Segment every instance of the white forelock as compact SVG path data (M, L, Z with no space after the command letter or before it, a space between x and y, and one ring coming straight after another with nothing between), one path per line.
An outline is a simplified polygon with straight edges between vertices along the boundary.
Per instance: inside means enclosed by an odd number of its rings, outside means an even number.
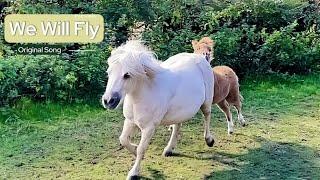
M164 69L160 66L160 62L157 59L154 52L153 52L146 47L141 41L137 40L131 40L112 51L108 61L109 66L115 63L120 63L125 70L134 76L145 76L146 72L146 68L150 71L154 73L162 71Z

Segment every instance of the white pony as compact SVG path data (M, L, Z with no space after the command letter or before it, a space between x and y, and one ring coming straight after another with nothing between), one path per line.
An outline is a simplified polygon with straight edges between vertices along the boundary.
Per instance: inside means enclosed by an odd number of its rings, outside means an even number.
M129 41L125 44L112 51L111 55L108 60L108 68L107 72L109 77L105 93L102 97L102 102L103 106L112 109L116 108L123 99L123 112L125 119L122 133L120 137L120 143L136 156L135 162L126 179L130 179L139 175L140 163L143 157L157 126L162 125L173 125L173 129L171 137L163 153L166 156L171 155L177 143L177 137L181 123L191 118L201 109L205 118L204 135L207 145L211 147L214 143L214 139L210 132L209 128L211 116L211 107L213 96L213 84L214 80L212 71L210 65L203 56L191 53L181 53L171 57L166 61L161 63L154 58L154 53L150 51L138 41ZM138 146L130 142L130 138L136 126L141 130L141 139Z

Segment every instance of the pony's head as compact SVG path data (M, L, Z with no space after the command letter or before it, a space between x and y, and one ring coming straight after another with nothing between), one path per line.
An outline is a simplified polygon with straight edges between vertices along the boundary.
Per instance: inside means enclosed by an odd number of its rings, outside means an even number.
M113 109L117 107L125 96L125 95L129 93L133 93L138 90L141 86L143 82L153 79L156 73L162 70L152 51L148 50L140 41L128 41L127 43L117 48L111 52L111 55L108 59L108 67L107 71L108 75L108 81L106 89L104 94L102 97L102 103L105 108L107 107Z
M206 58L209 63L210 63L213 57L213 49L215 44L213 40L209 37L203 37L199 42L196 40L192 40L192 44L194 51L194 53L199 54L203 54Z

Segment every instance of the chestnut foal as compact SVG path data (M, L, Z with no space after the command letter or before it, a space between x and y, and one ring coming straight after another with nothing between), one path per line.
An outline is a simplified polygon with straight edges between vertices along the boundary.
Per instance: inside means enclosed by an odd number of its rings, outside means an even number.
M243 98L240 93L239 88L238 78L234 71L230 67L226 66L216 66L213 68L214 78L214 91L213 104L217 104L219 108L223 111L226 117L228 125L228 134L232 134L234 130L234 125L232 119L232 115L230 111L230 107L233 106L237 109L238 119L241 125L243 126L247 125L241 112L242 104L241 102ZM194 51L194 53L199 54L203 54L210 63L212 59L213 55L213 48L215 44L213 40L208 37L204 37L199 41L193 39L192 44Z

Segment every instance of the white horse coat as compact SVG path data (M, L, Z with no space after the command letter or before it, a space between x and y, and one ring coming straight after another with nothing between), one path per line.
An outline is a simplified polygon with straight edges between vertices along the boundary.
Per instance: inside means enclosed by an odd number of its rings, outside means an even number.
M172 135L170 140L164 151L164 155L170 155L177 142L177 134L181 123L191 118L201 109L205 116L205 137L206 141L209 146L213 145L214 140L209 131L209 127L212 101L213 97L213 74L210 65L203 56L191 53L181 53L171 57L163 63L159 63L154 57L152 52L146 49L140 42L134 41L129 42L113 51L108 61L109 66L108 70L109 76L108 84L105 93L102 98L103 105L112 109L116 107L123 98L124 104L123 112L125 119L123 130L120 139L121 144L131 152L137 156L135 164L128 174L128 179L139 174L140 164L142 158L156 127L161 124L166 125L174 124ZM130 136L136 126L142 131L141 140L138 146L130 142Z

